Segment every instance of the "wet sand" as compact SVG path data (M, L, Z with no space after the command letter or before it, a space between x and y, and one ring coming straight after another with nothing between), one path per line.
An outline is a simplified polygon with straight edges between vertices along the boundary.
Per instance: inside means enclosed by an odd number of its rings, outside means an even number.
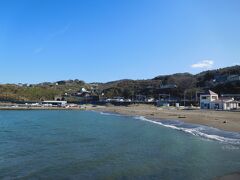
M91 106L86 106L86 109L89 110L101 111L117 113L128 115L134 115L143 116L147 118L150 118L156 121L163 120L180 120L184 122L204 125L213 127L228 131L240 132L240 112L219 111L207 110L187 110L172 108L171 107L167 108L162 108L151 105L141 105L119 106L115 106L109 105L111 106L99 106L95 107Z

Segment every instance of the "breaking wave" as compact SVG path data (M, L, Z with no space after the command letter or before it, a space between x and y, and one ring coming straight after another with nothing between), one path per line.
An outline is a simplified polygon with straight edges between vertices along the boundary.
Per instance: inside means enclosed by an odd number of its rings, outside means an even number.
M120 114L114 113L104 112L100 112L101 115L114 116L125 116Z
M207 126L195 124L187 123L181 121L175 120L170 120L156 121L149 119L148 119L143 116L135 116L134 119L145 121L163 126L169 128L177 130L196 136L202 137L208 139L217 141L230 144L236 145L240 145L240 133L235 132L231 132L225 131L215 128ZM100 112L101 115L114 116L128 116L126 115L119 114L115 113L105 112Z
M135 119L137 119L149 122L160 125L166 127L174 129L188 133L195 136L199 136L205 138L222 142L236 145L240 145L240 133L230 132L224 131L219 129L201 125L186 123L179 121L166 120L162 121L154 121L146 118L142 116L136 116Z

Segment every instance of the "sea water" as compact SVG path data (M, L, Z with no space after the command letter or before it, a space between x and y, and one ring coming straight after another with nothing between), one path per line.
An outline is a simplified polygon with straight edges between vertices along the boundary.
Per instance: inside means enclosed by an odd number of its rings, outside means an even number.
M199 179L210 179L230 173L240 171L240 134L221 131L217 129L208 127L182 123L181 121L164 121L155 123L148 119L141 117L124 116L113 114L88 111L65 111L34 110L30 111L0 111L0 179L182 179L186 180Z

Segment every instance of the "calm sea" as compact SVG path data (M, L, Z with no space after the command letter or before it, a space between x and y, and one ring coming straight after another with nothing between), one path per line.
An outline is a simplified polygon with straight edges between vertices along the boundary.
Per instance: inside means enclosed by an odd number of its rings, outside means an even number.
M217 176L240 171L240 135L237 133L229 133L220 131L216 129L186 124L176 121L167 121L163 123L155 124L143 118L139 118L86 111L46 111L0 111L0 179L182 179L186 180L205 179L211 179Z

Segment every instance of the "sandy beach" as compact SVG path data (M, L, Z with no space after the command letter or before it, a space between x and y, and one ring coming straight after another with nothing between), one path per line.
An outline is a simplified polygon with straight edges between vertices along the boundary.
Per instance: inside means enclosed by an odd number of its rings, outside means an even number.
M109 112L118 113L128 115L137 115L152 119L156 121L163 120L180 120L189 123L199 124L213 127L228 131L240 132L240 112L219 111L203 110L184 110L168 107L170 108L162 108L151 105L141 105L119 106L115 106L109 105L111 106L86 106L86 110L91 110Z

